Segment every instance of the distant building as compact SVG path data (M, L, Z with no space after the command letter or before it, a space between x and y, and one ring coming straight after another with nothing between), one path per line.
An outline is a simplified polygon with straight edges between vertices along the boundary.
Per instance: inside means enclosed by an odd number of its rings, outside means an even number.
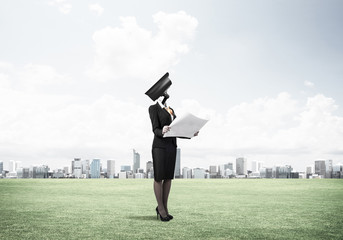
M263 166L264 163L262 162L258 162L257 165L257 171L261 171L260 170Z
M247 159L242 157L241 158L237 158L236 161L236 174L239 175L247 175Z
M81 178L82 173L81 166L81 159L79 158L74 158L74 170L73 174L75 178Z
M333 170L332 177L335 178L343 178L343 164L337 164L333 166Z
M135 173L134 176L135 179L143 179L144 177L144 173Z
M233 167L233 163L229 162L227 165L227 168L225 168L225 170L228 169L233 170L234 170Z
M228 167L225 171L224 176L226 178L232 178L236 175L235 174L234 170L233 170L229 168Z
M179 148L177 148L176 157L175 169L174 173L174 177L176 178L180 178L181 174L180 164L181 158L181 149Z
M217 166L213 165L212 165L210 166L209 167L209 177L212 178L217 178Z
M333 164L332 160L326 160L325 165L326 167L325 178L332 178L333 170Z
M316 160L315 163L315 174L319 174L317 175L324 177L326 172L326 169L325 160Z
M258 171L259 169L258 170L258 165L257 161L252 161L251 164L251 171L254 173Z
M133 173L135 173L138 171L136 170L140 168L140 154L133 149Z
M88 160L85 160L81 161L81 170L83 178L89 178L90 176L90 161Z
M204 179L205 177L205 170L201 168L197 168L193 169L193 175L195 179Z
M123 165L122 167L121 165L121 172L126 172L131 171L131 166L127 165Z
M107 178L114 178L115 176L115 161L113 160L107 160Z
M270 168L263 167L259 169L261 179L262 178L272 178L272 174L273 170L274 169Z
M120 179L126 179L127 177L127 172L119 172L118 177Z
M306 169L306 178L310 178L310 177L313 173L313 172L312 168L313 170L312 166L307 166Z
M146 164L146 172L147 178L152 178L154 177L153 173L154 174L153 166L153 162L152 161L148 161Z
M42 165L42 166L33 167L33 174L32 172L33 178L48 178L49 176L49 172L50 168L46 165Z
M63 169L64 174L67 174L65 175L69 174L69 167L67 166L66 165Z
M291 178L291 173L293 169L290 165L288 165L284 166L278 167L278 173L276 178Z
M192 169L188 168L189 167L184 167L182 170L182 174L184 179L192 178Z
M17 177L20 178L29 178L29 168L21 168L21 167L17 169Z
M92 163L91 164L91 178L100 178L100 160L98 159L93 159Z
M65 176L65 174L62 169L58 169L54 171L53 170L53 174L52 177L55 178L64 178Z
M3 163L4 162L0 161L0 174L2 174L3 170Z
M10 160L9 163L9 172L11 173L12 172L16 172L16 165L15 161Z

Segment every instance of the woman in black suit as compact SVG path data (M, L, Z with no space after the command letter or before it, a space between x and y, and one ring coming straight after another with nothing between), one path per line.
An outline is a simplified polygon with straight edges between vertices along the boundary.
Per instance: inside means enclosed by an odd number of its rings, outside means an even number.
M176 117L173 109L167 106L159 100L156 104L149 107L149 113L152 125L152 130L154 134L154 138L152 146L152 151L154 175L154 192L158 205L156 208L157 217L160 216L161 221L168 221L174 218L169 214L168 207L167 208L169 194L171 187L171 183L174 176L176 157L177 142L175 137L168 137L164 138L163 135L170 130L169 126ZM196 132L194 136L199 135Z
M171 86L172 82L169 78L169 73L166 73L163 77L150 88L145 94L149 96L154 101L158 100L156 104L149 107L149 113L152 125L152 129L154 134L154 138L152 146L152 151L154 175L154 191L158 205L156 208L157 217L160 216L161 221L168 221L174 218L169 214L168 207L167 208L169 194L171 187L171 182L174 176L174 172L176 159L176 153L177 143L175 137L168 137L164 138L163 135L170 130L169 126L176 116L172 108L167 107L166 101L169 97L166 90ZM194 136L197 136L197 132Z
M171 122L176 118L176 116L172 108L167 107L160 102L159 100L156 104L149 107L149 113L152 125L152 129L154 134L154 138L152 146L152 151L154 175L154 191L158 205L156 209L157 215L161 215L160 216L161 221L168 221L174 218L169 214L167 205L169 193L171 188L171 181L174 177L174 171L175 167L176 155L177 142L175 137L170 137L164 138L163 135L169 131Z

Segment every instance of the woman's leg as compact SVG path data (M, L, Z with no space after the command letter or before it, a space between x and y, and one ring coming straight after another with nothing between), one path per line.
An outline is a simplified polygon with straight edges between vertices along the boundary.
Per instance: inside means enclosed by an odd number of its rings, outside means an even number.
M171 187L171 181L172 183L171 179L167 179L169 180L164 180L163 185L163 205L167 215L169 213L168 211L167 202L168 204L168 199Z
M163 202L163 185L162 181L157 182L157 181L154 180L154 191L155 195L158 205L158 210L160 214L162 217L166 217L167 215Z

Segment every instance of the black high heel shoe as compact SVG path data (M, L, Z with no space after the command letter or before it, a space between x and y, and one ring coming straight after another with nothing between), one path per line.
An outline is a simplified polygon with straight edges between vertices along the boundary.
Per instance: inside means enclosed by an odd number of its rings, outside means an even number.
M168 217L161 217L163 216L159 213L158 208L157 206L156 208L157 218L158 220L158 216L160 216L160 220L163 221L168 221L171 219L167 216Z
M171 221L173 218L173 216L169 214L167 214L167 216Z

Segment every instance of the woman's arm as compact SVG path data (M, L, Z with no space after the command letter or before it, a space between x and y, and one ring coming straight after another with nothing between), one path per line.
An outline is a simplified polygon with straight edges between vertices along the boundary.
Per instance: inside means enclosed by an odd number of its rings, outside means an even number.
M162 129L161 126L157 113L155 106L150 106L149 109L149 113L152 125L152 130L156 136L161 137L163 137Z

